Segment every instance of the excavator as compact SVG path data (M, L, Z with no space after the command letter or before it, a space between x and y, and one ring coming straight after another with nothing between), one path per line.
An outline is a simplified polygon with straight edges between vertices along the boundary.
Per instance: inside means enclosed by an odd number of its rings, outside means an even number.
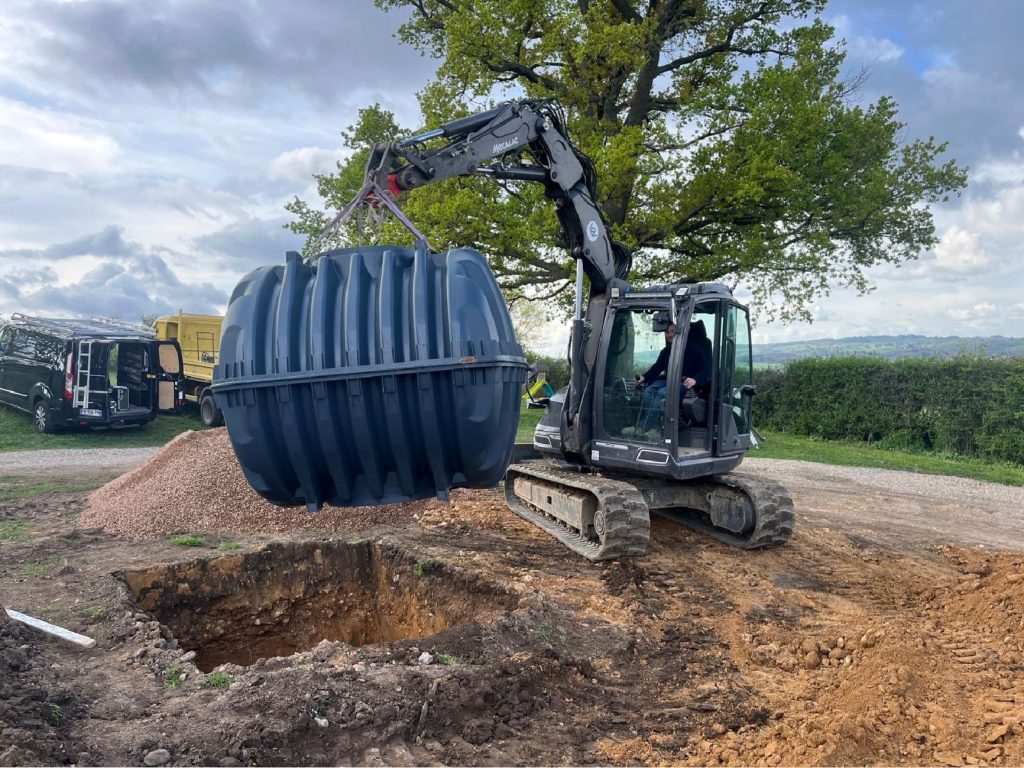
M522 100L506 103L410 137L376 145L371 152L362 189L338 215L312 247L354 215L392 213L421 243L427 240L396 204L401 193L456 177L477 176L540 183L556 211L565 245L576 264L575 309L570 331L568 387L551 397L533 438L531 456L514 458L503 478L508 507L590 561L642 556L649 543L651 512L698 530L733 546L752 549L783 545L794 531L794 507L788 492L778 482L734 471L755 441L751 424L752 360L748 311L722 283L690 281L640 288L626 282L633 262L629 249L612 239L598 201L595 165L569 140L560 108L551 101ZM698 385L685 367L687 345L697 345L708 369ZM669 354L659 387L641 378L666 347ZM669 346L662 342L670 328L675 337Z

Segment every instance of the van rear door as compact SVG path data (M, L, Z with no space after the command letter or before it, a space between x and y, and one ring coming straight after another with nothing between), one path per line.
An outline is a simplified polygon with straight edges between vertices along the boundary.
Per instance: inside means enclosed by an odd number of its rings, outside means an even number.
M184 380L182 352L176 340L152 341L154 374L156 378L156 396L157 410L161 413L179 415L182 411L184 403Z

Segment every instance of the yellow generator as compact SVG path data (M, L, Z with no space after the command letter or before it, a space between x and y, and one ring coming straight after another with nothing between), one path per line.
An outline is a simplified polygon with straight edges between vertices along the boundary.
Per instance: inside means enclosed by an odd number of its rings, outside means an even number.
M213 380L214 365L219 361L222 317L215 315L189 314L179 310L178 314L159 317L156 322L157 339L162 340L176 340L181 348L184 366L186 400L198 404L202 422L207 426L214 427L223 425L223 414L216 404L210 386Z

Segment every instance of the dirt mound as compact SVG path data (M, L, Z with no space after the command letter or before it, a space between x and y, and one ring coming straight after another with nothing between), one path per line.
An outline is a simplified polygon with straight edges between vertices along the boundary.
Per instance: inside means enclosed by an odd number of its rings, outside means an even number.
M0 608L0 766L29 765L52 765L70 762L78 751L63 731L72 716L80 714L75 696L54 680L55 676L38 654L39 636L19 623L9 619L5 611Z
M365 530L377 526L407 523L438 502L431 500L398 505L351 508L326 507L314 516L301 507L283 508L268 503L249 486L231 447L226 428L199 432L187 431L170 442L151 460L94 492L80 520L81 526L96 527L130 538L191 531L249 534L285 533L299 531Z

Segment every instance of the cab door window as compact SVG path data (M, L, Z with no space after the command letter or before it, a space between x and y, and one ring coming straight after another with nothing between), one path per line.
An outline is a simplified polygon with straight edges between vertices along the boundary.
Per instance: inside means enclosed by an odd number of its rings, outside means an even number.
M664 313L658 313L653 310L623 310L616 311L613 321L605 364L603 385L604 397L602 416L604 429L609 437L622 438L643 442L660 443L662 439L665 409L665 394L667 370L652 376L653 380L645 386L638 386L636 379L652 370L666 346L666 339Z
M719 453L728 453L742 450L748 447L751 419L751 402L753 394L752 375L752 360L748 316L745 308L728 303L723 308L721 340L721 378L719 386L720 407L718 420L719 432Z
M731 387L728 392L738 433L749 433L751 422L751 405L753 380L751 344L747 311L733 304L729 308L726 320L726 329L727 337L734 351L731 374Z

